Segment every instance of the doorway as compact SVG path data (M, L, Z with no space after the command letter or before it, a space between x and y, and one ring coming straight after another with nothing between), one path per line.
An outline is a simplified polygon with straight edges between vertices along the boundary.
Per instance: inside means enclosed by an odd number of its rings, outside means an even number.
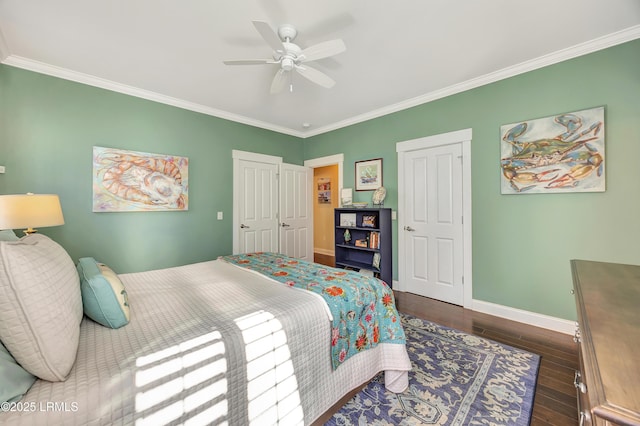
M338 154L305 161L304 165L313 169L314 214L313 218L314 238L314 258L316 262L330 266L334 266L334 217L333 210L340 206L340 195L343 185L343 154Z
M338 174L338 167L336 163L332 165L318 167L313 169L314 178L314 219L313 223L314 231L314 257L328 256L333 258L334 254L334 209L339 207Z
M472 303L471 262L471 194L470 155L471 129L458 131L397 143L396 148L398 155L398 229L399 289L470 308Z

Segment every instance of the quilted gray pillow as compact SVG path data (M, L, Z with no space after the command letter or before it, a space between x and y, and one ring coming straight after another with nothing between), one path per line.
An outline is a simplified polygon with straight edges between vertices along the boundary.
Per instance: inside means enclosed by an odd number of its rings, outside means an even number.
M79 340L80 324L83 314L79 278L74 264L64 248L42 234L34 234L12 242L0 241L0 339L22 367L39 378L51 381L61 381L65 380L75 361Z

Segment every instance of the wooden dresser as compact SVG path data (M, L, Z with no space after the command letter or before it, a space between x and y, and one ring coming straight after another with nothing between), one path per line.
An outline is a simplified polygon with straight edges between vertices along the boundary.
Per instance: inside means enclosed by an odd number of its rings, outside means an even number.
M580 357L580 371L576 372L575 382L578 394L578 405L580 425L640 425L640 266L577 260L572 260L573 291L576 300L578 320L576 339L579 343Z

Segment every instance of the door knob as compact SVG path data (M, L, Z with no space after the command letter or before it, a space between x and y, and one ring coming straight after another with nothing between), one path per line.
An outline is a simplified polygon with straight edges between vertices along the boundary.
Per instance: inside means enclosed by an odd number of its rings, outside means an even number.
M290 225L283 222L282 224L281 222L281 226L284 227L290 227Z
M411 232L415 231L415 229L414 229L409 226L405 226L404 229L405 230Z
M242 224L241 223L240 228L245 229L245 228L249 228L251 227L244 224Z

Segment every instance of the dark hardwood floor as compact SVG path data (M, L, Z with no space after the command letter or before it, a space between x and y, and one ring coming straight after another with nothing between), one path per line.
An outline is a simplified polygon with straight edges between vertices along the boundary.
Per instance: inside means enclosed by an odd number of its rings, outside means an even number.
M453 305L409 293L395 292L397 307L399 311L425 319L446 326L532 352L541 356L541 360L535 396L531 425L536 426L540 425L571 426L578 425L576 402L576 391L573 383L574 373L578 366L578 351L577 344L573 342L572 336L477 312ZM333 257L316 254L314 261L334 267Z

